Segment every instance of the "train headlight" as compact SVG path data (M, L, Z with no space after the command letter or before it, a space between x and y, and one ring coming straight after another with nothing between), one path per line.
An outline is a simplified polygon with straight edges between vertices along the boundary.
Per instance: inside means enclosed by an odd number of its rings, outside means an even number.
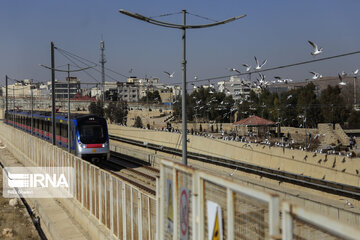
M80 144L81 148L85 148L84 149L86 148L86 144Z

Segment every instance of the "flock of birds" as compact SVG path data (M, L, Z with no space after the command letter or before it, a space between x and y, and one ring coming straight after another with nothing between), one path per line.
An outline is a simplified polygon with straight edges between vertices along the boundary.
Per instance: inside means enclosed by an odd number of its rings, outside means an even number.
M265 75L261 73L261 70L267 62L266 58L260 65L260 63L256 56L254 56L255 62L255 67L245 63L241 65L245 68L245 72L249 74L250 82L241 81L241 84L248 87L253 87L261 89L265 88L271 84L277 84L275 83L283 84L287 84L294 81L288 78L283 78L279 76L274 76L274 80L270 81L265 81ZM312 46L313 50L310 54L315 57L322 53L323 53L323 48L318 46L317 44L312 41L308 40L308 43ZM338 85L342 86L348 85L342 79L348 75L344 71L338 74L339 81ZM317 80L322 79L323 75L314 71L309 71L313 76L310 78L313 80ZM255 72L259 74L259 78L256 78L254 82L251 82L251 74ZM228 68L229 71L234 72L238 74L242 74L242 72L235 68ZM165 74L170 78L174 77L175 72L171 73L164 71ZM356 77L359 72L359 69L357 69L351 73ZM198 76L194 76L195 81L198 80ZM194 89L198 87L194 84L192 84ZM255 71L251 72L252 67Z

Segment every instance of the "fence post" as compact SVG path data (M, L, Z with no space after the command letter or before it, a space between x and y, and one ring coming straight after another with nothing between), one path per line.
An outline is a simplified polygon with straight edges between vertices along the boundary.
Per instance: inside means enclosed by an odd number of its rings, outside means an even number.
M164 170L165 170L164 166L161 162L160 164L160 219L159 217L160 223L160 229L158 234L157 239L163 240L164 238L164 221L162 221L160 220L164 218L165 198L165 188L164 184L165 178Z
M139 239L143 239L142 234L143 233L142 230L142 203L141 194L139 190L138 192L138 230L139 234L138 237Z
M156 178L156 225L157 227L155 233L155 237L156 239L160 239L159 235L160 231L160 203L161 199L160 188L160 184L159 180L160 180L157 176ZM151 226L150 224L149 226L149 240L150 238L150 232ZM150 221L150 213L149 216L149 222L151 225ZM150 207L150 202L149 204L149 209Z
M231 189L229 188L225 189L227 190L227 239L232 240L234 239L234 208L233 197L233 193Z
M126 186L124 182L122 182L122 210L123 208L122 214L123 230L123 239L127 239L127 235L126 220L126 214L127 210L126 201Z
M199 215L199 225L198 230L199 228L199 239L204 239L204 181L197 173L197 181L199 192L198 203Z
M291 216L289 212L290 205L289 204L284 202L282 206L282 239L291 240L293 239L293 229L292 220Z
M178 191L177 170L174 166L172 170L173 178L173 193L173 212L174 216L173 223L174 224L173 229L173 238L174 240L178 239L177 235L178 223L178 205L177 201Z
M279 237L280 233L280 209L279 210L280 204L278 196L272 196L270 201L269 204L269 228L270 236L271 238L275 238Z
M199 188L197 171L194 171L194 172L192 176L192 229L193 239L200 239L199 236L199 215L200 217L199 211L199 207L198 203L199 197Z
M114 228L113 215L114 211L113 206L113 178L114 177L110 176L110 230L112 231L110 231L113 236L114 232Z

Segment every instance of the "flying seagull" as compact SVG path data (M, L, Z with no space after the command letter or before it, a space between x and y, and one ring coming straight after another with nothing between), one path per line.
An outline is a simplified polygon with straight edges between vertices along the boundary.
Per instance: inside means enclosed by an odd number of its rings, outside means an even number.
M323 48L319 48L315 43L309 40L309 42L308 40L309 44L313 47L313 53L312 51L311 55L315 56L323 52Z
M340 80L339 85L344 86L348 83L345 82L344 83L342 77L339 73L338 75L339 79Z
M256 64L256 65L255 69L258 70L259 70L266 64L267 60L266 58L261 65L259 63L255 55L254 57Z
M227 68L231 71L236 72L240 74L242 73L238 70L234 68Z
M252 66L251 66L247 64L242 64L245 68L246 66L246 72L249 72L250 71Z
M171 75L169 72L164 71L164 73L168 75L169 78L173 78L174 77L174 73L175 73L174 71Z
M311 75L312 73L313 75L312 79L315 80L322 78L322 75L316 72L310 71Z
M357 69L352 73L356 76L358 74L359 70L360 69Z

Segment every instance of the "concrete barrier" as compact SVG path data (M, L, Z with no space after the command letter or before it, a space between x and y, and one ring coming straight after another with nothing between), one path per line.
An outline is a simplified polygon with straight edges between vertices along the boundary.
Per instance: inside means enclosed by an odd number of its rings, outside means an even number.
M129 183L118 178L110 173L59 148L43 140L1 123L0 126L0 133L2 138L10 150L19 160L29 162L33 165L46 168L53 167L73 167L75 170L75 185L70 192L75 196L71 199L58 199L62 204L87 232L91 239L156 239L156 197ZM41 205L41 201L37 204Z

